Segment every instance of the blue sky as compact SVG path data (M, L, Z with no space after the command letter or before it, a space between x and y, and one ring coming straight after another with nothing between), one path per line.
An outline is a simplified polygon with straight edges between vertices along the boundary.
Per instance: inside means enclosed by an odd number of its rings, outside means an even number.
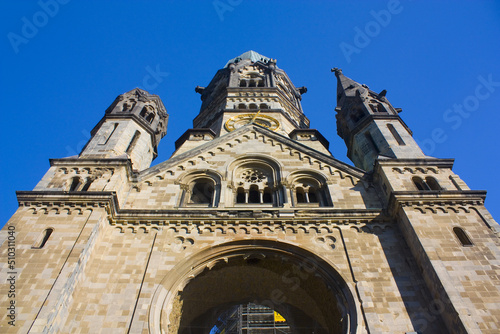
M0 6L1 88L3 124L1 135L0 226L4 224L17 208L15 190L32 190L50 166L48 160L78 154L89 137L89 133L116 96L139 86L161 97L170 115L167 134L159 145L159 156L152 164L167 160L173 151L175 140L188 128L199 111L200 100L193 87L206 86L214 75L229 60L250 49L277 60L277 65L286 71L296 86L306 86L309 90L303 97L303 107L312 127L318 129L330 142L330 149L335 157L350 164L343 141L337 136L334 113L336 81L329 69L340 66L346 75L376 91L388 90L387 97L392 104L403 109L401 116L411 129L427 155L443 158L456 158L454 170L474 190L488 189L486 207L500 220L500 183L497 171L500 112L500 3L492 1L282 1L233 0L199 1L113 1L43 0L39 1L1 1Z

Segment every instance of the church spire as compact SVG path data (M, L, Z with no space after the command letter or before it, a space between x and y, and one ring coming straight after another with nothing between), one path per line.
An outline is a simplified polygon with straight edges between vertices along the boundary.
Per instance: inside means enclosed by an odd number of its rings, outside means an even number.
M412 132L398 115L403 110L393 107L386 97L387 90L377 93L369 89L367 85L361 84L345 76L339 68L332 69L337 78L337 105L336 109L337 129L339 136L343 138L348 148L348 156L355 165L368 171L372 170L375 159L413 159L426 157L412 136Z
M286 135L296 129L309 129L309 121L304 114L301 105L302 95L308 90L304 87L295 87L286 73L276 66L276 60L262 55L254 51L250 50L237 57L230 59L223 68L218 71L207 87L196 87L195 91L201 95L202 104L199 115L195 118L193 124L195 128L209 128L218 136L230 132L231 128L226 127L226 123L236 116L246 115L250 118L260 110L261 125L267 124L267 120L273 119L270 126L274 130ZM240 125L237 121L236 125Z

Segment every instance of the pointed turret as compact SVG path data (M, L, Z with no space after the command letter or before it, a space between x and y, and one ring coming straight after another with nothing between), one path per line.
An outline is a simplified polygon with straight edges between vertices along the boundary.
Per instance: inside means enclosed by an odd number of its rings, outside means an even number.
M398 115L402 109L392 107L386 97L387 91L383 90L379 93L372 91L365 85L357 82L343 75L342 70L335 68L331 70L337 76L337 105L336 109L337 129L339 136L343 138L348 148L348 156L355 165L368 171L372 170L376 159L396 158L401 159L417 159L426 157L412 136L412 132Z
M157 148L160 140L166 133L168 115L160 98L141 89L137 88L126 93L119 95L106 111L104 116L91 132L92 137L79 155L81 159L91 159L96 158L100 159L113 158L121 156L130 158L132 162L132 167L137 170L142 170L149 167L152 161L157 155Z

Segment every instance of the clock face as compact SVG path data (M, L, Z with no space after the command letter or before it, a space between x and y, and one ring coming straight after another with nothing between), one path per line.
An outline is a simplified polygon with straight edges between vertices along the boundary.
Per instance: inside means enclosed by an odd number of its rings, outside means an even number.
M267 115L262 115L258 113L252 114L245 114L237 115L232 117L226 121L225 126L226 130L230 132L238 128L250 123L254 123L267 128L273 131L277 130L280 126L279 121L272 117Z

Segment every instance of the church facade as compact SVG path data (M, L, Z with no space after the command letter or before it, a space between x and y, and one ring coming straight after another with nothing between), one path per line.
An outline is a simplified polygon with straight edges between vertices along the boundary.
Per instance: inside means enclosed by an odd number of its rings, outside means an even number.
M296 87L275 60L250 51L228 61L206 87L195 87L202 100L200 112L189 129L175 143L176 150L169 159L150 168L160 140L167 132L168 114L160 98L138 88L117 97L93 130L91 138L78 156L50 160L50 168L33 191L17 191L19 208L1 232L1 333L209 333L220 315L238 305L252 303L270 308L283 316L293 333L498 333L500 329L500 228L484 207L485 191L472 190L452 171L453 160L425 156L415 141L410 130L386 97L386 91L378 93L344 75L340 69L334 68L337 84L335 114L338 134L343 138L355 167L335 159L328 150L328 141L310 125L300 103L306 87Z

